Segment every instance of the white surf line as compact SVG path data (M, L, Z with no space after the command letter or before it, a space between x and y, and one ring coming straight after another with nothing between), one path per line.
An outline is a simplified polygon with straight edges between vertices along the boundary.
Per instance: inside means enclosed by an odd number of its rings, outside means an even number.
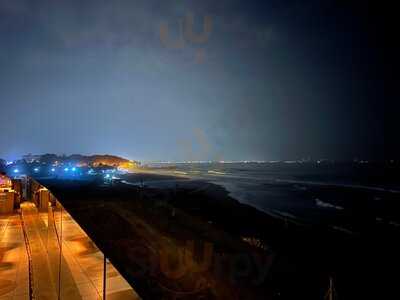
M188 173L187 172L179 171L175 171L172 173L180 175L188 175Z
M340 206L335 205L328 202L325 202L317 198L315 200L316 205L323 208L327 208L339 210L344 210L344 208Z
M134 183L123 180L122 179L121 183L134 186L140 186L140 182Z
M209 174L222 175L226 175L226 173L218 171L213 170L209 170L208 172Z
M385 192L396 193L400 193L400 190L396 190L377 187L371 187L362 185L344 184L337 183L321 182L307 181L295 180L277 179L274 181L284 183L293 183L309 185L322 186L346 187L350 188L359 189L369 190L374 191Z

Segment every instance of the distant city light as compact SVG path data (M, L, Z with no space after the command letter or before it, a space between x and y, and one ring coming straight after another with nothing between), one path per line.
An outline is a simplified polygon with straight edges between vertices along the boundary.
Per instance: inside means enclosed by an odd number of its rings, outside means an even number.
M19 173L19 170L18 169L14 169L13 173L14 172L15 173Z
M53 168L52 167L51 172L55 172L55 168Z
M34 168L34 172L38 172L39 170L39 168Z

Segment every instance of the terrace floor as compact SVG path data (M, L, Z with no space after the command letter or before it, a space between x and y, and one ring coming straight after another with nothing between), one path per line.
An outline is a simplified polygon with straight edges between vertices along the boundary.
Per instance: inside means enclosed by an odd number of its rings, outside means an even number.
M26 249L30 249L32 288L35 299L103 299L104 256L86 234L64 209L62 212L45 213L39 212L34 204L30 202L23 202L21 206L21 214L15 214L7 216L0 216L0 300L7 299L29 299L29 261ZM110 262L106 261L106 299L115 300L119 299L134 300L140 298L132 288ZM24 228L26 235L24 239Z
M21 220L19 214L17 214L4 216L0 214L0 300L11 299L29 299L29 284L28 259L23 232L21 224Z

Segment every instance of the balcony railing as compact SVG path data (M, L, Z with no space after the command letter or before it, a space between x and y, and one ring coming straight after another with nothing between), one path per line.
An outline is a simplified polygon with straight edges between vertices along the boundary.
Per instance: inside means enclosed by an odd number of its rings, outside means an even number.
M118 271L62 205L47 189L35 180L29 178L23 182L22 188L27 199L32 201L21 203L21 214L25 238L28 249L30 276L30 297L36 299L46 298L55 299L80 299L84 298L105 299L110 295L114 299L140 299L133 289Z

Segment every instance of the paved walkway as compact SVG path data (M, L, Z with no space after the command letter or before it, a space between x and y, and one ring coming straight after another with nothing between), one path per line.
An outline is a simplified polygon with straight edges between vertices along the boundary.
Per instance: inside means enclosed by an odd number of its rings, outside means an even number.
M17 213L12 215L4 216L0 215L0 300L25 299L29 299L29 285L28 260L20 217Z
M53 211L50 207L49 212L38 212L35 205L30 202L24 202L21 206L23 224L19 215L0 216L0 300L10 299L29 299L29 270L28 257L23 232L24 225L31 253L33 281L33 290L35 298L40 300L55 299L102 299L103 293L103 277L104 255L66 211L59 207ZM140 298L114 267L111 263L107 262L106 285L106 300L136 300Z
M63 255L69 267L72 271L73 277L82 295L89 295L93 298L96 292L99 296L103 294L103 277L104 255L96 246L80 227L64 209L62 215L63 251ZM106 299L136 300L140 299L133 289L119 273L111 263L107 261L106 270L107 268L106 279ZM56 224L58 224L60 219L60 213L55 213Z

